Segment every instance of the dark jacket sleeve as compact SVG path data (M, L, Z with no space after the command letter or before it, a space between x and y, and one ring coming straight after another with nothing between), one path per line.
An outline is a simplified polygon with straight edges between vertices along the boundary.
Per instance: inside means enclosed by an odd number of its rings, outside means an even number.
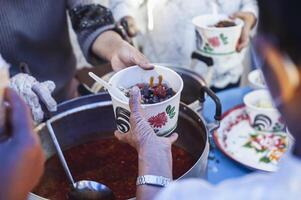
M77 35L79 43L84 55L88 62L93 63L94 59L100 60L93 53L91 50L92 45L99 35L108 30L113 30L115 27L115 22L111 11L107 8L99 4L95 4L92 0L68 0L68 9L73 28Z

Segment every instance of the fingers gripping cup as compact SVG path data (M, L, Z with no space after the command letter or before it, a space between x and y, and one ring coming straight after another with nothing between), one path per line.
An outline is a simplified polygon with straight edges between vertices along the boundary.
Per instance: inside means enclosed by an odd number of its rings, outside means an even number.
M142 97L142 107L144 116L155 132L159 136L166 136L173 132L177 126L181 93L183 88L183 80L175 71L161 66L157 66L152 70L144 70L137 66L133 66L118 72L110 79L109 83L113 86L122 89L128 96L128 91L134 86L138 86L141 91ZM128 132L130 129L130 124L129 120L130 116L129 102L124 101L110 93L112 100L116 122L118 130L124 133Z

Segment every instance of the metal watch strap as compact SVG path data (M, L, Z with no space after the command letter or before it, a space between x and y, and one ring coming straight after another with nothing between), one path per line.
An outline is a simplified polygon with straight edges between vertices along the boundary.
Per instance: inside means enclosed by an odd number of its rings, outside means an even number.
M138 186L141 185L150 185L160 187L164 187L168 185L172 180L169 178L168 178L161 176L149 175L145 175L143 176L139 176L137 179L136 185Z

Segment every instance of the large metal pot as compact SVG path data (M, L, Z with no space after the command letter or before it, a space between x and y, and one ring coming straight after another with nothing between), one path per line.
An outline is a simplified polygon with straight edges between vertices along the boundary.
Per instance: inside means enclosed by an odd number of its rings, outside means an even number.
M59 106L59 111L51 120L52 124L63 150L97 139L104 138L113 137L113 133L116 127L112 105L110 97L107 93L103 93L96 95L90 95L66 102ZM192 168L185 173L180 179L195 177L205 178L206 174L207 161L209 150L209 144L208 140L209 132L218 127L221 113L219 101L215 95L209 89L204 86L200 87L201 100L204 100L205 94L203 93L207 92L217 104L217 108L215 118L215 123L211 124L207 124L200 114L196 112L188 106L182 103L180 107L180 110L178 126L176 130L179 134L179 138L175 144L184 149L194 157L196 161ZM47 159L56 153L55 149L45 124L42 124L35 129L39 133ZM44 199L31 193L29 199Z

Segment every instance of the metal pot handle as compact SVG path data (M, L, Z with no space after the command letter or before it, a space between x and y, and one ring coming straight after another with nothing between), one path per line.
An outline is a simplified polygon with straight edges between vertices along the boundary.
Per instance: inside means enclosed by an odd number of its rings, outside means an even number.
M202 104L205 102L205 94L207 94L214 102L216 106L214 118L214 122L208 123L207 126L208 129L210 133L211 133L218 128L219 128L221 119L222 119L222 108L220 100L212 90L205 86L203 88L202 86L202 91L199 100Z
M202 112L204 103L206 99L206 94L213 100L216 106L214 118L214 122L208 123L207 126L207 130L208 128L209 132L213 132L215 130L220 126L220 122L222 118L222 108L220 100L211 89L210 89L206 86L202 86L200 95L199 100L189 105L190 108L199 114Z

